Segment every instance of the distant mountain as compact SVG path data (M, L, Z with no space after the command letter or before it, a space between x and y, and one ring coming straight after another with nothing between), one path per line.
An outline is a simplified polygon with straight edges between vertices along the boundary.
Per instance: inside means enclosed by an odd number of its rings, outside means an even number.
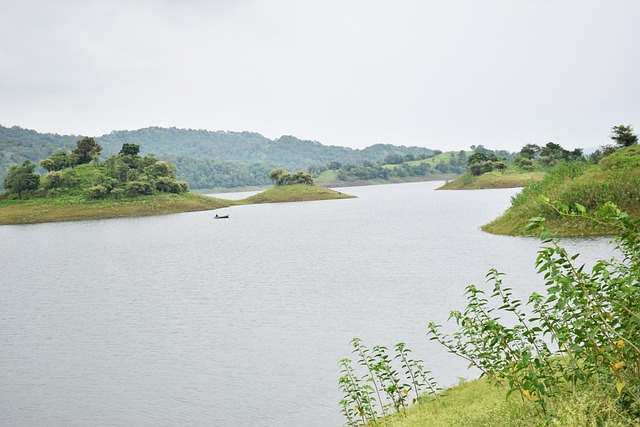
M292 170L305 169L312 165L322 165L333 161L356 164L366 161L378 161L391 154L433 155L434 150L421 147L410 147L378 144L362 149L324 145L316 141L302 140L292 136L283 136L273 140L253 132L236 132L150 127L132 131L114 131L106 135L93 138L103 146L102 159L118 152L124 143L139 144L142 155L153 153L174 162L178 167L178 178L187 180L192 188L201 188L211 186L260 185L268 182L267 177L259 179L266 169L282 167ZM12 164L21 164L26 158L36 163L56 151L74 149L76 141L82 137L77 135L44 134L15 126L11 128L0 126L0 184ZM212 174L217 174L218 178L211 180ZM233 179L227 180L228 174L234 175ZM186 168L201 168L196 170Z

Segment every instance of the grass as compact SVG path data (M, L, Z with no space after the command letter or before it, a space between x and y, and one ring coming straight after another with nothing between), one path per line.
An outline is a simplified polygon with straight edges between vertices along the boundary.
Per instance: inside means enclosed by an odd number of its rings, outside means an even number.
M478 176L474 176L469 172L466 173L440 187L439 190L461 190L484 189L509 188L523 187L542 180L547 173L540 171L527 172L521 170L514 165L509 165L505 172L495 171Z
M459 385L445 390L439 402L433 399L411 407L405 416L397 414L377 423L381 426L392 427L483 427L487 426L498 427L533 427L537 426L570 427L584 427L588 426L609 427L638 426L636 421L626 418L620 418L609 399L592 389L585 389L568 396L558 397L554 402L554 413L547 419L542 415L535 411L533 404L515 393L505 399L507 388L493 386L484 378L468 382L463 382Z
M273 188L244 200L234 201L210 197L192 193L172 194L164 194L116 200L111 199L87 201L83 196L76 195L53 198L41 198L26 200L0 200L0 225L21 224L99 219L147 216L218 209L235 205L262 203L291 202L298 201L336 199L355 197L321 187L302 185L294 185Z
M492 386L483 378L446 389L439 401L434 399L411 407L406 416L396 414L388 419L387 427L421 427L425 426L436 427L454 426L463 427L487 426L500 427L532 426L531 417L535 415L535 411L531 405L523 405L522 400L512 394L509 399L505 399L506 390Z

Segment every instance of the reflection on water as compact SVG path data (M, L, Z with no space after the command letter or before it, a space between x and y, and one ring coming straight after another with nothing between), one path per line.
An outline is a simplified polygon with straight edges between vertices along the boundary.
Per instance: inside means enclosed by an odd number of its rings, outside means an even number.
M463 288L470 283L483 284L487 270L493 266L506 273L505 282L519 295L527 295L543 286L533 267L538 245L537 239L491 236L478 229L505 209L516 190L469 191L433 191L440 183L431 182L341 189L360 198L329 201L228 207L229 221L213 221L211 211L157 217L0 227L1 298L0 357L0 425L115 425L326 426L343 424L339 411L338 360L350 354L349 340L357 335L369 345L405 342L443 384L453 384L458 376L469 376L465 365L425 338L427 322L445 323L450 310L464 306ZM569 249L595 256L610 256L606 239L569 241Z

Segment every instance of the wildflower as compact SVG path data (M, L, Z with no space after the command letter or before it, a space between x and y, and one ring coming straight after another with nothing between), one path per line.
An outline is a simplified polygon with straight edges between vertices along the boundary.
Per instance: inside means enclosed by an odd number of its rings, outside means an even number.
M617 362L613 367L615 371L616 369L616 371L620 369L621 367L625 366L625 362L623 361L619 361L621 362Z

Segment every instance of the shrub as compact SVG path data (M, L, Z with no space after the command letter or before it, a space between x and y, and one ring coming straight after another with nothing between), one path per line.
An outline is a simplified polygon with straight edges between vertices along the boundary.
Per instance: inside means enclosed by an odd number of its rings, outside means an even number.
M61 186L63 182L62 175L58 172L50 172L45 175L44 180L44 188L48 190L55 188L57 188Z
M153 187L149 182L145 181L130 181L125 184L125 192L127 196L132 197L143 195L149 195L153 193Z
M103 198L108 194L108 190L103 186L101 185L97 185L95 186L89 187L85 189L85 194L88 200L102 199Z
M179 191L180 193L187 192L189 191L189 187L187 182L185 181L177 181L177 183L179 187Z
M119 199L121 198L124 191L123 189L119 188L116 187L116 188L111 189L110 193L114 198L115 199Z

